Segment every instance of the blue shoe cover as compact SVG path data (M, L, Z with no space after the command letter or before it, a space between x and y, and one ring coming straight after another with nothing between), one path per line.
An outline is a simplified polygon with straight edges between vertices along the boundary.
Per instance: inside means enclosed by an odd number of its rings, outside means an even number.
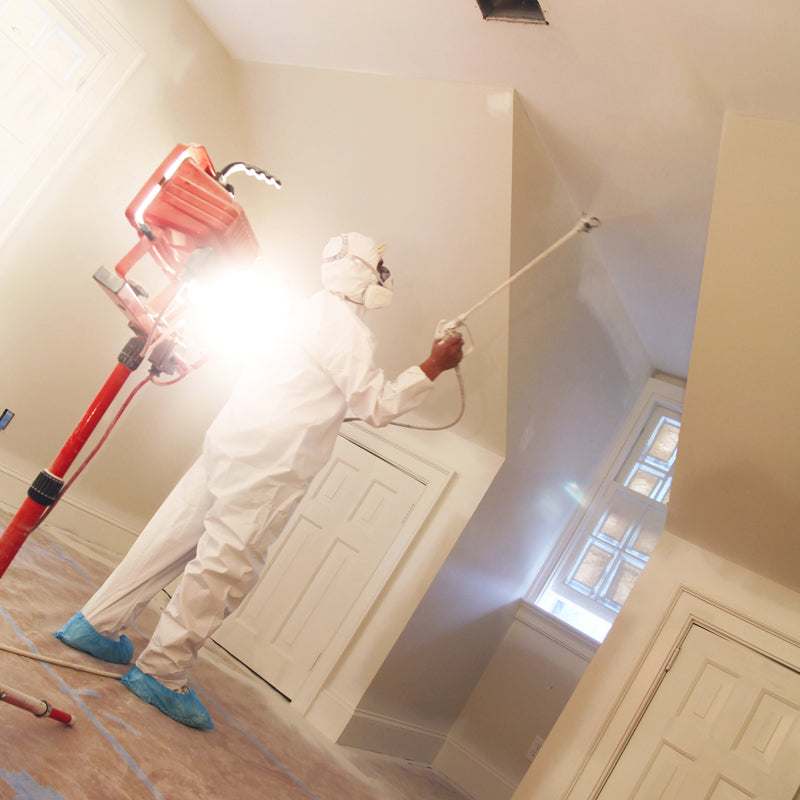
M130 664L134 650L133 645L126 635L121 635L120 640L116 641L99 633L95 629L85 618L81 612L77 612L62 628L53 635L69 646L107 662L118 664Z
M133 666L121 679L122 684L141 699L157 708L171 718L187 726L200 729L214 729L214 725L207 711L193 689L185 692L171 690L152 677Z

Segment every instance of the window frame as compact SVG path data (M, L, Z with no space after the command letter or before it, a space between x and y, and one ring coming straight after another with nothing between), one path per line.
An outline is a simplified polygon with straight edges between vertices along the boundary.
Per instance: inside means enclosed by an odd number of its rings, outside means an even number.
M554 614L538 604L550 588L570 572L579 561L578 555L591 545L595 524L607 511L611 495L621 488L616 479L625 464L631 460L632 450L642 434L655 408L659 405L678 415L682 415L685 387L675 379L664 376L654 376L649 379L598 470L592 483L564 530L546 563L525 597L525 602L598 642L603 640L605 633L592 633ZM561 582L556 593L584 608L589 607L591 613L610 627L620 610L602 606ZM642 568L648 559L636 558L636 568ZM657 505L657 499L648 502ZM637 494L637 498L644 499L643 495Z

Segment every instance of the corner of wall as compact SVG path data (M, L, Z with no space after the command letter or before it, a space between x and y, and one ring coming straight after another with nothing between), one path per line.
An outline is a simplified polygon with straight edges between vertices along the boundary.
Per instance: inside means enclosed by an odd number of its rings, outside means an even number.
M478 755L469 748L449 735L432 765L455 784L464 788L474 800L506 800L512 797L518 783L504 775L492 765Z

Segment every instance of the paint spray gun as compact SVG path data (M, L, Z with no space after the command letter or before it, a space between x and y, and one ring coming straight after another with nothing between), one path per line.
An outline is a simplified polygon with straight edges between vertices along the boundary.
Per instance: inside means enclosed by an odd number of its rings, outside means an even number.
M464 342L462 353L466 356L473 352L474 348L474 341L468 327L461 316L448 320L441 320L437 325L435 333L435 340L440 341L453 336L461 336Z

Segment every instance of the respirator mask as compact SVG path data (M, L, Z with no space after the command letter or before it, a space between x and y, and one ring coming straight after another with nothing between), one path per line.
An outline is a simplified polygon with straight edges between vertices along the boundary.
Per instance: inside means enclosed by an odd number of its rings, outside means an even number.
M392 279L389 271L383 264L384 245L379 246L370 238L358 233L349 233L332 237L323 250L322 276L324 288L362 306L366 309L384 308L392 303Z
M377 268L379 279L379 283L370 285L365 291L363 299L364 308L371 310L388 307L392 301L392 295L393 282L390 271L385 267L382 261L378 264Z

